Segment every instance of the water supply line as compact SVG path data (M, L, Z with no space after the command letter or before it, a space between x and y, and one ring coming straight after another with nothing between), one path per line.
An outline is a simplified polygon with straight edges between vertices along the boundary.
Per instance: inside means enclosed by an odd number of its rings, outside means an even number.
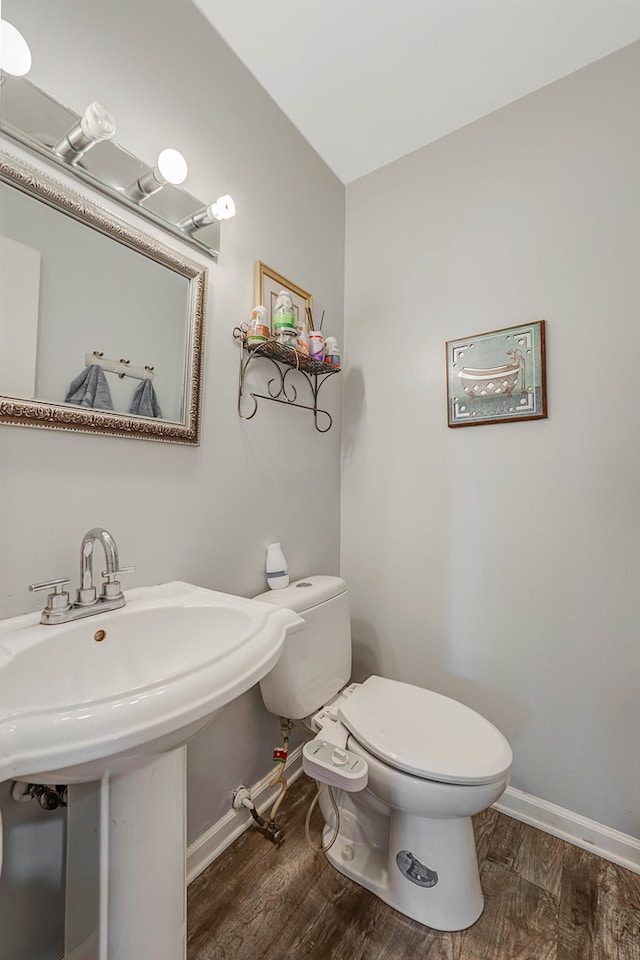
M266 838L279 845L283 842L285 835L283 830L277 826L275 819L288 787L288 783L283 773L288 756L290 733L294 725L292 721L286 718L280 718L283 747L274 747L272 759L279 765L276 773L267 786L271 789L281 786L280 791L273 804L267 820L259 815L248 789L242 786L237 788L233 797L233 809L238 810L243 808L249 811L256 825Z
M282 748L274 748L272 760L278 764L278 767L275 775L269 783L269 788L273 789L280 785L281 790L272 807L269 818L270 822L275 822L276 815L281 805L288 788L288 783L283 774L288 755L290 733L293 726L293 722L286 718L280 718L283 745Z
M282 843L285 837L284 831L277 826L275 818L287 792L288 782L283 774L288 757L290 734L294 726L299 727L309 734L316 732L305 724L280 717L283 746L274 748L272 760L279 764L276 773L268 784L269 789L273 789L280 785L281 789L271 808L268 820L260 816L251 797L251 791L242 785L234 791L232 805L234 810L246 809L251 815L257 827L265 837L278 845ZM340 813L331 785L321 784L308 809L305 822L305 837L308 845L315 853L324 853L332 847L338 837L340 826ZM321 841L319 845L312 841L310 833L310 820L316 805L325 786L326 786L335 816L335 825L330 841L326 845Z
M245 809L249 811L258 829L262 832L265 837L278 845L284 840L284 832L276 826L275 822L271 820L266 820L259 815L250 795L250 791L245 787L241 786L234 791L233 802L233 808L236 810Z
M334 796L333 790L330 785L321 784L318 789L308 809L305 821L305 837L308 845L315 853L325 853L332 847L338 837L340 825L340 812ZM326 845L321 841L319 846L312 841L310 833L310 822L312 814L325 786L328 792L335 816L335 824L333 833L329 841Z
M315 853L325 853L333 846L338 837L340 826L340 814L331 785L320 784L316 793L308 809L305 821L305 837L308 845ZM275 827L275 817L287 791L288 783L283 774L287 758L290 732L295 725L314 735L315 731L306 725L281 717L280 719L283 742L283 748L274 748L273 760L281 764L276 774L269 784L269 788L275 788L279 783L283 786L271 810L268 823ZM321 841L319 845L314 843L310 834L310 820L321 793L326 786L335 816L335 826L331 838L326 845Z

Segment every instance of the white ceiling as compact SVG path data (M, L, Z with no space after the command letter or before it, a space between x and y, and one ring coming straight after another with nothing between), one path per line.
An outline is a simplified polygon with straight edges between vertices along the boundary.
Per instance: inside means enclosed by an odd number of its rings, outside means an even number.
M192 0L332 170L346 184L640 38L640 0Z

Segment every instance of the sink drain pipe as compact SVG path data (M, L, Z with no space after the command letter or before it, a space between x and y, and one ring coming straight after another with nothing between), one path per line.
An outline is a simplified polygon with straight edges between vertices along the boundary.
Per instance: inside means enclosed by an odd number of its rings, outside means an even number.
M43 810L50 811L67 805L67 785L39 785L14 781L12 788L12 797L15 802L23 802L36 799ZM3 829L2 816L0 811L0 877L2 873L3 853Z
M41 808L46 811L52 811L67 806L67 785L36 784L14 781L12 789L12 797L14 801L19 803L36 800Z

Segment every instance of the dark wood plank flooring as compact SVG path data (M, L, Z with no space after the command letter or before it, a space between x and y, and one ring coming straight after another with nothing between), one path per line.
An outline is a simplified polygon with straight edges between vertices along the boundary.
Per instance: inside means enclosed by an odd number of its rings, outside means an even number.
M188 893L188 960L415 960L640 960L640 876L490 809L474 820L485 902L484 915L469 929L456 934L433 931L401 915L336 871L323 857L307 848L303 821L316 787L305 775L289 789L278 819L287 836L279 849L251 827L190 885ZM316 809L312 819L313 838L319 839L321 819Z

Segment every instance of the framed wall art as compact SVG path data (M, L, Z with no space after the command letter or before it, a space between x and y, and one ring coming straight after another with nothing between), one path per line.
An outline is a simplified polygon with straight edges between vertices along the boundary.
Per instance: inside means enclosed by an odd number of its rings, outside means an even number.
M455 427L547 418L545 332L545 320L534 322L446 342L448 426Z
M255 265L255 303L266 306L269 328L273 337L273 328L272 321L274 305L279 292L284 289L290 293L292 300L297 323L301 316L310 331L312 327L312 295L277 272L258 260Z

